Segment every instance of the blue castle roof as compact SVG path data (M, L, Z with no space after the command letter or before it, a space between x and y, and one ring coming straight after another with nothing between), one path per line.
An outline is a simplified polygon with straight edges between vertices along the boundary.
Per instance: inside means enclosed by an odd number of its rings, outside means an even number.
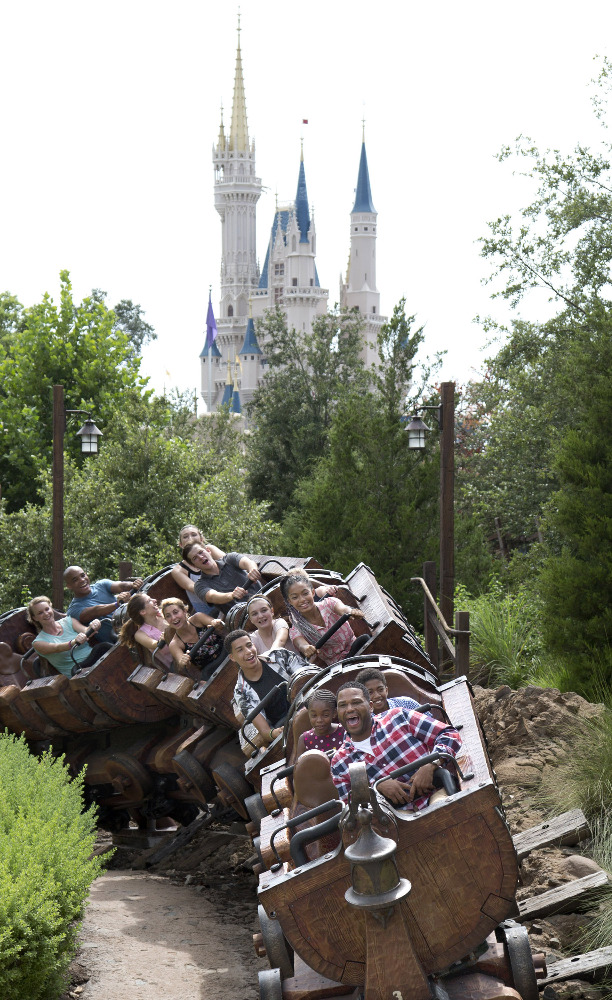
M221 358L222 356L215 339L215 341L213 341L211 353L211 358ZM208 351L205 344L199 356L200 358L208 356Z
M237 414L241 413L241 405L239 391L237 388L233 390L230 411Z
M262 271L259 282L259 288L266 289L269 287L269 263L271 248L273 248L279 226L283 236L284 241L286 244L286 233L289 221L289 211L276 209L274 218L271 230L271 234Z
M243 344L239 354L262 354L262 352L257 341L253 318L251 316L248 321Z
M375 213L376 211L373 205L371 193L365 143L366 142L362 142L361 154L359 168L355 202L352 213L360 212Z
M300 243L308 243L308 233L310 226L310 218L305 175L304 163L302 158L300 164L297 191L295 200L297 221L300 232Z
M220 406L230 406L230 410L232 410L233 388L231 383L226 383L223 395Z

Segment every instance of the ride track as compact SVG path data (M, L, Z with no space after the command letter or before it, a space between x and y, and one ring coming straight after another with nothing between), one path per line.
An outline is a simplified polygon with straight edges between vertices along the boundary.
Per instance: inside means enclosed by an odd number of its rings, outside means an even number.
M246 821L257 852L261 933L255 940L259 955L267 954L272 969L259 975L261 1000L325 1000L332 997L372 1000L500 1000L538 1000L536 973L544 974L543 955L531 956L526 930L515 921L518 861L465 677L439 684L436 672L398 605L362 563L344 580L313 560L255 557L276 615L284 612L279 577L290 568L304 568L317 583L334 584L344 604L363 610L365 618L351 619L355 634L369 636L359 655L328 667L312 665L293 676L288 690L290 709L282 735L245 759L231 702L238 670L228 658L207 679L194 665L182 673L169 672L139 646L137 654L117 644L92 666L68 679L32 653L33 632L22 607L0 616L0 726L25 735L34 754L52 746L76 774L86 765L87 799L98 804L100 825L112 831L118 843L141 837L147 843L172 820L187 825L202 808L210 813L230 807ZM412 813L396 809L369 788L364 765L351 765L351 806L342 807L331 779L328 757L310 750L296 761L297 739L309 726L306 699L319 685L336 691L342 682L353 679L366 664L382 669L391 696L409 695L426 711L461 731L462 749L457 762L437 759L440 790L427 808ZM186 597L166 568L148 579L141 588L156 599Z

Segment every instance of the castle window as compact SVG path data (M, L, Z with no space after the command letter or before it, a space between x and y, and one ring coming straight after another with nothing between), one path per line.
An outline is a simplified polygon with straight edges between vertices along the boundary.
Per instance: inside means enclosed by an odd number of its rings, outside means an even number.
M228 308L228 317L233 317L234 314L233 307L231 304Z
M284 274L284 263L275 263L274 268L274 272L275 276L285 275Z
M372 306L372 313L374 314L376 311L376 307L374 306Z
M251 355L251 361L254 361L255 359L254 355Z
M356 232L358 232L358 228L356 225L354 228L355 233Z
M282 297L283 292L283 288L281 287L275 287L274 292L276 293L275 294L274 298L276 303L280 301Z
M368 227L366 226L364 226L364 231L368 231Z
M310 285L311 287L314 286L314 280L312 277L310 280Z
M292 285L293 287L297 287L298 282L297 277L293 277L292 280Z

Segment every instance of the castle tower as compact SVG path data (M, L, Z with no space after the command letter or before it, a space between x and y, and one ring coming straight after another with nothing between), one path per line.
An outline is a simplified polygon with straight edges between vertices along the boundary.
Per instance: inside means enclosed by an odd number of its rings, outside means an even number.
M351 213L350 234L350 253L346 281L340 285L340 300L342 305L349 309L356 308L362 314L365 324L362 357L367 366L378 360L376 349L376 337L381 325L386 321L386 317L380 316L380 295L376 286L376 257L377 215L372 199L364 135L363 135L354 206Z
M316 316L326 312L327 306L328 290L320 287L315 261L316 251L316 233L314 219L309 207L302 147L295 202L276 210L265 260L258 289L253 298L253 312L256 317L264 316L265 311L279 305L287 317L288 326L297 330L309 331Z
M235 358L244 340L247 325L249 300L258 285L259 279L256 252L256 206L262 190L261 180L256 176L255 157L255 141L249 141L239 26L232 111L229 138L225 133L222 110L220 128L217 144L213 146L214 186L215 207L221 218L222 242L221 272L220 276L221 298L217 321L218 335L216 341L224 362ZM216 409L224 396L223 367L215 358L213 373L214 385L212 410ZM208 399L208 358L202 358L202 397Z

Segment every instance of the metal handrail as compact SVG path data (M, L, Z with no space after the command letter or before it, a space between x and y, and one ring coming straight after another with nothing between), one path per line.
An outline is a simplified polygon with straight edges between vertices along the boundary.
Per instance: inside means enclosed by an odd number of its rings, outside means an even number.
M425 581L422 577L413 577L410 582L419 582L442 625L445 631L451 635L464 635L471 636L471 630L458 630L448 625L443 616L438 606Z

